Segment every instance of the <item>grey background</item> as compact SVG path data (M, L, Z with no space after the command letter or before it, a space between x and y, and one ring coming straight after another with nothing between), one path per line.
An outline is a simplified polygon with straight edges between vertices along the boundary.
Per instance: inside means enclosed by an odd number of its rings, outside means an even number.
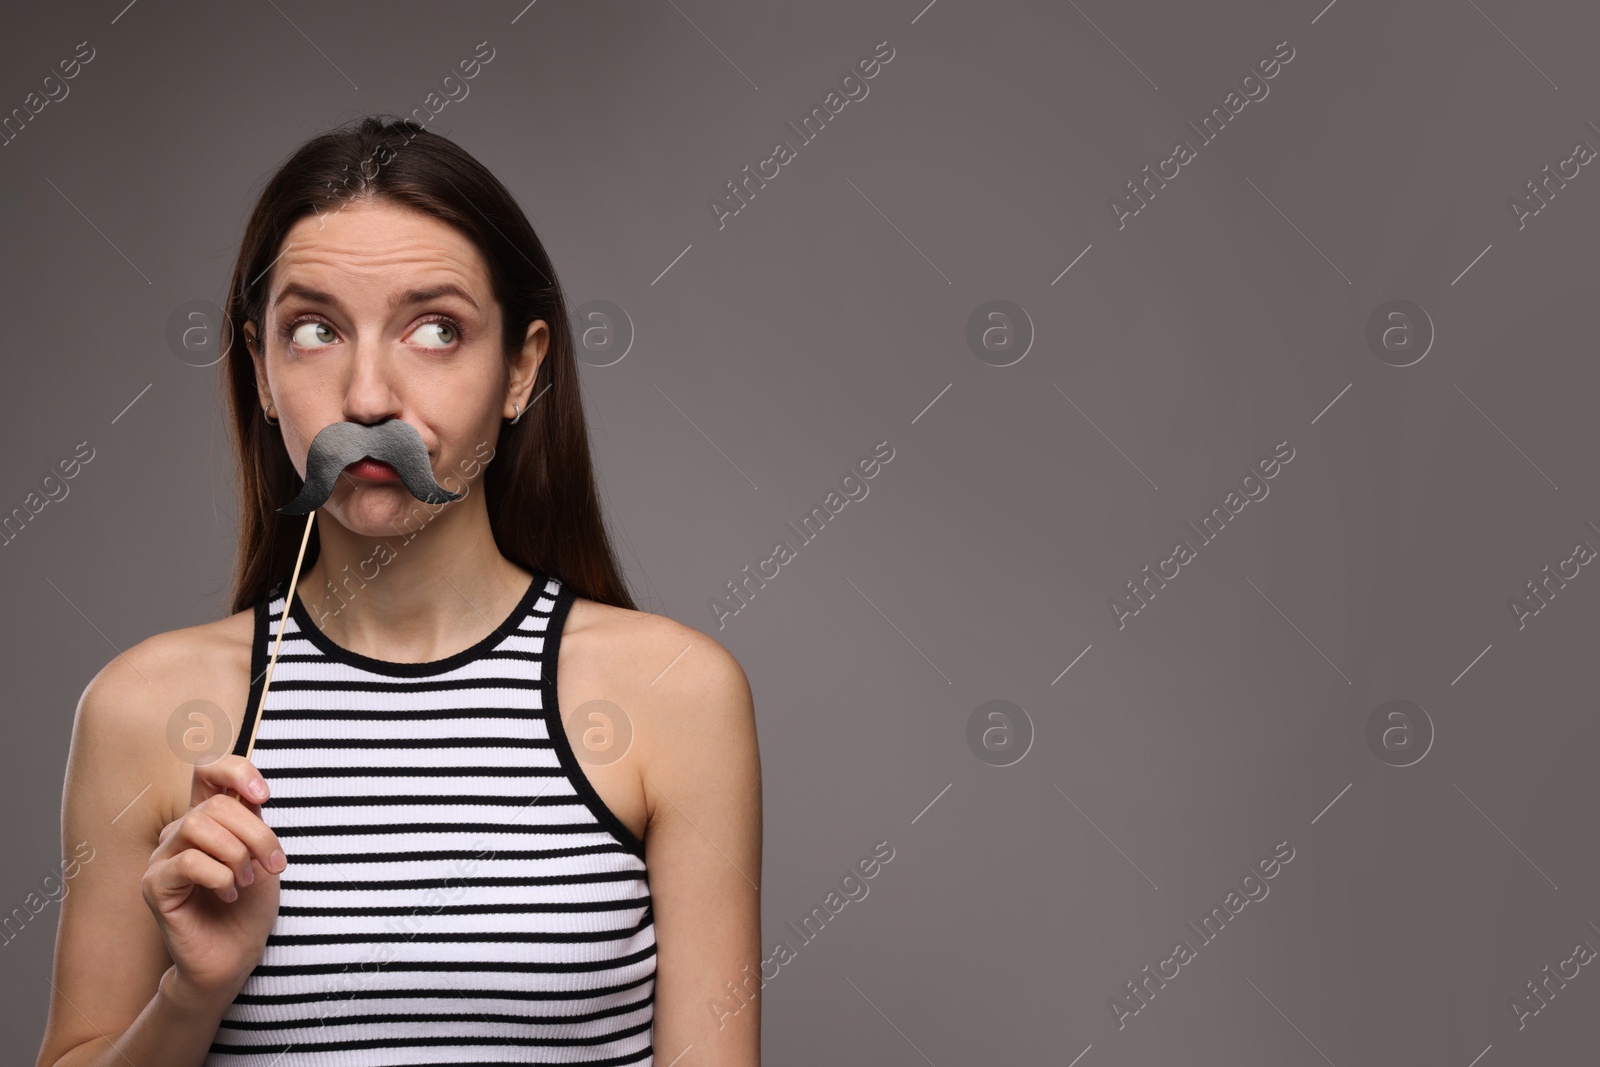
M896 856L762 994L766 1063L1559 1064L1593 1060L1600 981L1590 965L1520 1031L1507 1000L1583 940L1600 949L1600 863L1593 844L1595 578L1588 567L1520 631L1507 602L1583 537L1597 547L1593 246L1600 180L1589 165L1520 231L1506 201L1595 132L1597 12L1577 3L1159 3L642 3L215 5L117 1L10 13L0 112L15 107L84 38L97 56L0 156L8 333L0 407L0 511L10 511L81 440L97 455L0 556L8 737L0 752L6 845L0 911L10 911L58 865L61 778L77 695L118 648L222 613L235 522L216 368L187 367L166 345L166 319L185 300L219 300L248 206L272 167L305 138L358 113L410 111L483 39L497 55L433 123L497 172L532 215L573 301L612 300L637 330L627 358L583 373L606 503L642 604L711 633L741 660L755 691L766 787L763 943L767 950L881 839ZM1280 840L1297 850L1270 887L1120 1031L1107 1003ZM897 451L869 488L720 631L706 604L883 439ZM1119 232L1106 203L1284 39L1297 51L1270 86ZM1295 460L1123 630L1106 603L1283 440ZM896 50L869 88L720 231L707 204L884 39ZM32 1056L47 1002L53 907L3 948L0 1028ZM1438 337L1420 363L1393 368L1367 346L1367 318L1391 298L1425 307ZM1421 763L1394 768L1367 746L1368 716L1397 697L1423 706L1437 734ZM1023 307L1036 333L1025 359L995 368L967 347L968 318L991 298ZM966 742L973 709L999 698L1023 708L1034 735L1020 762L990 766Z

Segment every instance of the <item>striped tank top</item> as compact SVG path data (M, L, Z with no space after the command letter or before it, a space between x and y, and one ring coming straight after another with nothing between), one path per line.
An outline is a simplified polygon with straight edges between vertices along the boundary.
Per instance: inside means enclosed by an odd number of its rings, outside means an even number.
M291 606L251 758L271 786L260 816L277 834L289 862L280 877L280 907L261 958L221 1020L206 1067L391 1067L428 1064L652 1065L656 939L643 843L609 810L583 772L562 726L556 696L556 663L564 623L576 593L567 583L536 572L520 603L498 628L472 647L438 661L405 664L367 657L334 644L311 620L298 594ZM235 754L247 745L284 603L281 583L256 604L251 693Z

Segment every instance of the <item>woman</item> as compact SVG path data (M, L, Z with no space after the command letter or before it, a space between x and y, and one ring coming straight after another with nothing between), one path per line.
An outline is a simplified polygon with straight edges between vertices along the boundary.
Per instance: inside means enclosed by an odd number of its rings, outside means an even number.
M455 144L414 124L367 119L308 141L272 177L255 207L233 269L224 334L245 342L225 363L242 502L232 616L147 639L113 660L87 685L77 711L63 806L63 838L96 846L62 903L50 1016L38 1064L59 1067L475 1063L651 1064L672 1062L691 1046L696 1067L755 1067L759 1054L759 970L760 774L750 690L740 666L717 642L674 621L635 610L612 557L597 501L565 301L541 242L504 186ZM306 520L276 510L295 497L316 433L336 423L387 427L396 419L417 431L417 457L455 498L422 505L389 465L368 460L346 466L316 517L293 599L284 601ZM215 705L222 736L206 739L202 710Z

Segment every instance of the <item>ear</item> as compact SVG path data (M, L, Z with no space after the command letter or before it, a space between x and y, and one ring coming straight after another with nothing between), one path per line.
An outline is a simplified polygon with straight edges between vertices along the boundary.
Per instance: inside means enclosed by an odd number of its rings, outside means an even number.
M545 320L538 319L529 324L522 349L513 358L510 364L510 380L508 386L506 418L514 418L518 404L524 412L533 401L533 386L548 349L550 337L550 330Z
M272 397L266 371L263 340L254 322L248 320L244 323L243 330L246 347L252 359L258 391L258 407L265 409L271 402Z

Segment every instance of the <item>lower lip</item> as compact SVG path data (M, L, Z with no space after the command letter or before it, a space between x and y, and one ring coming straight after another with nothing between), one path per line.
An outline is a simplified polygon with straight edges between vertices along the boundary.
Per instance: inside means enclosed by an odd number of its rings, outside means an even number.
M345 467L346 472L357 477L378 481L399 481L400 477L396 469L385 463L369 459L362 459Z

